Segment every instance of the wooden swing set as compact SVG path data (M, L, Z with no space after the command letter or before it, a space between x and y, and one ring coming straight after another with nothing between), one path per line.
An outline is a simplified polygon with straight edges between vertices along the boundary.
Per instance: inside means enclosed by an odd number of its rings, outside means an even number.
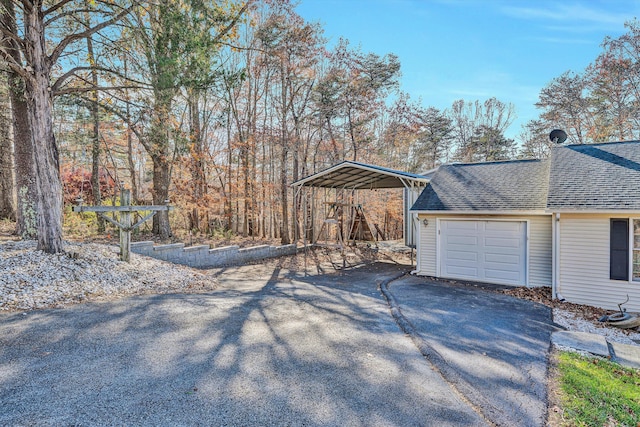
M364 210L361 204L356 204L332 202L324 202L329 207L327 215L323 222L315 240L316 244L321 244L323 235L324 235L324 245L330 245L331 228L335 227L336 243L343 252L347 245L351 246L355 246L357 241L362 241L373 242L377 247L377 244L365 215ZM344 211L346 207L351 209L351 219L347 241L345 244L344 231Z

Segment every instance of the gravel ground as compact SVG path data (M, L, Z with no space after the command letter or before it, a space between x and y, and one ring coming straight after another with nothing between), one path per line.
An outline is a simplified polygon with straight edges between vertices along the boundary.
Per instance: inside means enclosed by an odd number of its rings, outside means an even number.
M46 308L56 308L71 304L92 301L102 301L124 296L144 294L187 293L210 291L216 288L216 282L211 272L197 270L138 255L132 254L130 263L123 262L118 259L119 247L92 243L65 243L66 254L50 255L36 249L36 241L15 241L0 244L0 311L30 310Z
M635 330L623 330L618 328L606 326L602 323L586 320L578 316L573 312L559 308L553 308L553 317L555 322L560 325L571 331L588 332L604 336L610 342L615 342L625 344L640 345L640 333Z
M553 308L553 318L555 322L570 331L594 333L603 336L610 342L615 342L636 345L640 344L640 334L637 330L629 329L625 330L614 327L598 321L603 315L614 313L600 308L555 300L551 299L551 289L547 287L543 288L534 288L518 287L502 291L506 294L520 298L529 300L543 304Z

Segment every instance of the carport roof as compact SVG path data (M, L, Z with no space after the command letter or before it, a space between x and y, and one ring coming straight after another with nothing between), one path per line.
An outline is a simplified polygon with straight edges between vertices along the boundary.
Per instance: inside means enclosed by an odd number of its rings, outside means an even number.
M399 171L374 165L366 164L353 161L344 161L322 171L299 180L291 184L293 186L300 186L330 188L366 189L389 188L402 188L417 184L426 185L429 181L429 173L422 175Z

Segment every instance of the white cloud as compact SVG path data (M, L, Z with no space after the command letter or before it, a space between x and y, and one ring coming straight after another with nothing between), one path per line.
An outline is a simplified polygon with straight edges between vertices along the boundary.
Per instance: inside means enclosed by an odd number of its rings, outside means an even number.
M609 10L580 3L573 3L571 4L544 4L539 7L527 7L509 6L501 8L501 12L515 18L531 20L541 20L545 21L550 25L552 21L556 24L561 23L567 27L584 26L586 23L587 27L595 26L602 28L621 29L623 23L634 18L634 12L638 12L638 10L630 10L624 13ZM562 29L565 27L555 25L555 28Z

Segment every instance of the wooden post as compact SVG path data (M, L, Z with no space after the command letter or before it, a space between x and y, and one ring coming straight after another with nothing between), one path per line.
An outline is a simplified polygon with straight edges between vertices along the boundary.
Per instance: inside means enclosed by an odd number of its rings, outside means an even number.
M122 211L120 217L120 223L123 225L120 228L120 247L121 251L120 256L122 261L130 262L131 233L131 211ZM121 206L130 206L130 199L131 195L130 190L122 188L121 190L120 201Z
M122 188L120 195L120 206L83 206L81 205L73 207L73 212L95 212L107 221L120 229L120 260L130 262L131 235L131 231L135 229L154 216L159 211L168 211L174 208L168 205L136 206L131 206L131 195L130 190ZM132 212L144 212L149 211L151 212L132 225ZM110 213L119 212L119 221L105 214ZM83 202L80 198L79 203Z

